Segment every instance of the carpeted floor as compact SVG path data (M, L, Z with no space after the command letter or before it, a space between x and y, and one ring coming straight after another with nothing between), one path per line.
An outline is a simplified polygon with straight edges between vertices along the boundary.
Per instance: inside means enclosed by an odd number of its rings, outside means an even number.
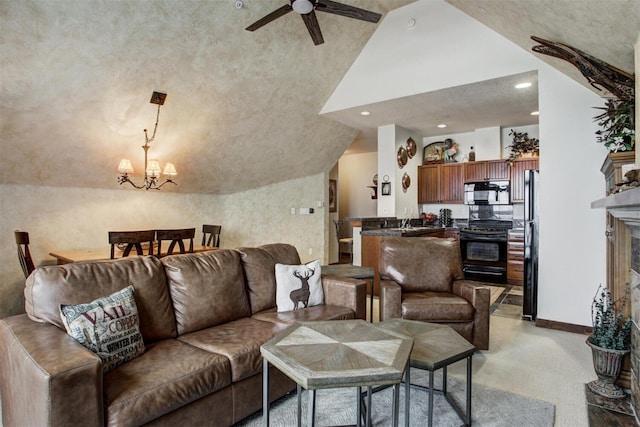
M545 427L554 425L555 407L550 403L475 384L472 387L472 422L473 426L496 427L526 426L531 427ZM341 388L339 389L319 390L317 394L316 424L321 426L356 424L356 388ZM288 427L296 424L297 399L294 392L272 404L270 414L270 426ZM392 389L388 388L373 395L372 426L391 426L391 409ZM447 427L461 425L462 422L446 400L441 394L436 393L434 399L434 426ZM410 425L425 426L428 414L428 392L412 387L411 394ZM463 409L465 401L465 382L448 375L448 390ZM238 427L255 427L263 425L262 415L260 411L235 426ZM411 376L412 383L428 385L428 372L412 368ZM404 387L400 389L400 425L404 425ZM303 391L303 423L306 422L307 393ZM441 373L436 372L436 388L441 388Z

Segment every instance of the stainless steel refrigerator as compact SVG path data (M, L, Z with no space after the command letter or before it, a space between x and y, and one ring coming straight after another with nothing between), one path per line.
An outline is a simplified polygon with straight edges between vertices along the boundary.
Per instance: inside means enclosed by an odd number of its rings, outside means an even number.
M525 194L524 205L524 225L525 231L524 264L523 315L523 320L536 320L537 312L538 264L539 236L539 170L524 170L524 190Z

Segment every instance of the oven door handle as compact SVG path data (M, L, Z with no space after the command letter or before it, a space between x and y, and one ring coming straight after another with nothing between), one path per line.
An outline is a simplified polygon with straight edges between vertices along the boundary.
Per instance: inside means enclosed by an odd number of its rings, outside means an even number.
M493 275L498 276L502 276L503 274L502 272L498 272L486 271L475 270L471 268L463 268L463 272L467 273L478 274Z

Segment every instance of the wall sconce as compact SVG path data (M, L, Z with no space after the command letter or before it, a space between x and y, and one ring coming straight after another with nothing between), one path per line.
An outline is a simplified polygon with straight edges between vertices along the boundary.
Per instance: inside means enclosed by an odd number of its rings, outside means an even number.
M145 139L145 143L142 147L144 151L144 165L145 169L144 182L140 185L135 184L130 178L128 174L133 174L134 170L130 159L121 159L118 168L119 175L118 182L121 186L125 182L130 184L135 188L149 190L149 189L160 190L166 183L178 184L171 179L178 174L173 163L167 162L162 174L168 177L161 184L159 181L161 170L158 160L154 159L148 160L148 151L150 147L150 143L154 141L158 125L159 119L160 107L164 104L167 94L154 91L151 98L150 103L158 105L156 121L151 139L148 136L147 129L144 129Z

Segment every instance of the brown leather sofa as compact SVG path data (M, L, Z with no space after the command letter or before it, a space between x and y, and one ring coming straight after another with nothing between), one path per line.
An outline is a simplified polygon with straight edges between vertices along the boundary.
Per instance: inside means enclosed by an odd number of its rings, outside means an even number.
M449 325L471 343L479 350L487 350L489 346L490 290L477 282L464 280L459 243L455 239L428 237L402 238L393 237L384 237L380 243L379 273L380 277L380 320L402 318Z
M134 257L111 261L72 264L38 268L26 281L26 314L0 319L0 376L3 426L71 426L206 425L229 426L260 409L262 405L261 345L295 321L365 318L366 282L352 279L323 278L325 304L290 312L276 313L274 267L276 263L301 264L295 247L285 244L273 244L254 248L226 249L201 253L169 256L159 260L151 256ZM141 332L145 342L145 353L103 375L101 359L66 334L58 310L59 303L74 304L88 302L121 289L133 284ZM295 388L295 384L275 369L271 373L270 395L274 400Z

